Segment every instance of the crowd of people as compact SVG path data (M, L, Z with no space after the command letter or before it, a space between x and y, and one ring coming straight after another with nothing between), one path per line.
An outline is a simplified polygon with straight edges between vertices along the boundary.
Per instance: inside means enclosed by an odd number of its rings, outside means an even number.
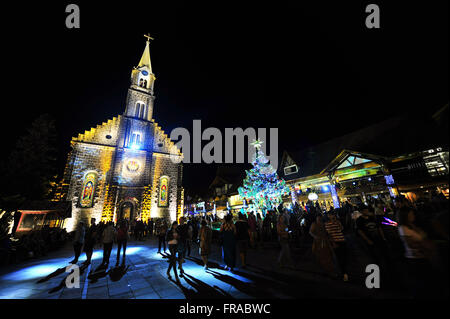
M375 264L379 267L387 280L398 275L403 278L399 281L415 296L429 292L437 281L448 278L448 200L443 196L436 193L430 200L420 200L414 203L401 196L394 199L378 198L369 198L364 202L360 199L358 205L347 201L339 208L321 206L319 202L295 203L291 209L280 207L265 214L250 212L225 215L221 221L219 241L222 250L223 262L226 269L233 271L239 258L241 268L247 268L247 253L249 248L262 248L266 242L277 241L279 247L278 266L282 268L297 268L290 251L294 247L309 247L316 263L330 276L345 281L349 281L349 263ZM191 243L199 240L200 253L206 269L212 240L211 219L194 217L187 221L181 219L179 226L175 221L166 236L171 257L168 273L173 269L176 275L176 261L182 276L182 265L186 251L189 252ZM192 230L201 222L200 237L192 236ZM162 234L160 241L165 241ZM356 248L357 254L352 253Z
M133 234L136 240L142 240L141 228L135 224L133 228L131 228L127 220L123 219L119 220L115 226L113 222L101 222L97 225L95 218L91 218L90 224L88 227L83 221L79 222L74 233L73 242L74 258L70 263L76 264L83 250L86 255L86 259L83 264L88 266L92 261L92 257L94 249L97 245L101 245L103 249L103 258L100 267L106 268L109 266L110 258L114 243L117 243L117 259L116 266L119 266L120 262L120 258L122 255L122 265L125 265L126 259L126 251L127 243L130 238L130 230L132 230L131 234Z
M276 209L265 212L228 213L220 220L217 215L181 217L170 225L166 219L161 218L138 221L119 220L115 225L112 221L97 223L93 217L88 225L81 221L72 235L74 258L70 263L77 263L82 251L86 253L85 265L91 263L94 247L100 244L103 248L102 267L108 267L114 243L117 243L116 266L125 265L127 241L131 238L139 242L154 236L158 244L158 253L167 255L169 264L166 275L171 278L171 271L177 279L184 276L183 264L194 248L198 249L204 268L208 269L208 260L215 242L221 247L224 268L232 272L237 265L242 268L248 267L247 254L250 248L262 254L276 243L279 248L277 267L295 269L308 254L293 259L292 248L312 252L313 259L324 272L337 279L348 281L351 276L349 266L363 255L367 263L377 264L383 272L393 276L406 274L405 282L412 294L419 295L425 292L435 273L448 279L448 199L436 193L430 199L411 202L401 196L394 199L368 198L357 204L347 201L336 209L329 205L322 205L317 201L297 202L288 209L281 205ZM43 229L28 233L15 242L2 238L1 261L14 262L43 255L63 245L68 237L64 229ZM350 253L356 246L358 251L357 255Z
M171 247L168 239L172 233L177 236L176 232L172 231L173 226L169 229L167 221L163 218L149 219L148 221L134 220L130 222L125 219L121 219L115 224L112 222L101 222L97 224L95 218L91 218L90 225L86 225L83 221L79 222L73 234L73 246L75 258L70 263L77 263L79 258L83 251L86 253L85 265L91 264L93 251L95 246L102 246L103 250L103 259L100 267L108 267L114 243L117 243L116 266L125 265L126 259L126 250L128 239L133 238L137 241L144 241L150 237L156 236L158 240L158 253L167 252L167 248ZM183 237L179 236L180 243L176 247L187 251L188 257L191 252L192 238L197 236L198 228L192 219L186 226L186 234L182 233ZM183 228L183 224L180 223L179 233ZM122 263L119 262L122 255ZM186 239L186 241L181 241L181 239Z

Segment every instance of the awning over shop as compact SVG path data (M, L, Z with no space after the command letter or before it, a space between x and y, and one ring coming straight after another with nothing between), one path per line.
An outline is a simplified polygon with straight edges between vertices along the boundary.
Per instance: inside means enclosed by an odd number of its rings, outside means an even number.
M72 203L67 201L63 202L41 201L33 201L31 202L26 202L19 207L18 211L20 214L20 219L17 225L17 232L27 231L39 229L45 226L52 227L61 227L64 223L64 219L71 217L72 207Z

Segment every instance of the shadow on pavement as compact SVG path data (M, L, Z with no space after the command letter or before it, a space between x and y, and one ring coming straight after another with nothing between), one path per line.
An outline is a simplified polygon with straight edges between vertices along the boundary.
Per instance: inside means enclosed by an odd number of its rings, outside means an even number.
M209 261L208 262L208 268L213 268L223 270L225 270L221 265L215 262ZM194 257L187 257L185 258L194 262L198 265L203 267L204 265L202 260L198 258Z
M112 281L114 282L118 281L125 275L128 270L130 266L128 264L125 268L125 265L123 265L113 268L109 271L109 275Z
M60 290L66 285L66 281L69 276L75 271L73 269L69 274L62 279L59 285L49 290L49 294L56 292ZM79 267L79 275L81 278L81 276L89 265L85 264L81 264L83 265Z
M186 282L192 287L197 290L197 292L194 298L201 298L222 299L233 299L233 297L222 289L216 286L215 287L211 286L196 278L184 272L184 278Z
M65 272L66 267L63 267L58 269L52 273L48 275L44 278L43 278L36 282L39 283L43 283L47 281L52 278L56 277L61 274Z
M169 280L176 284L181 290L187 299L202 299L206 298L211 299L233 299L233 297L218 287L213 287L201 281L186 273L184 273L183 277L186 282L190 287L184 286L180 281L177 276L175 281L171 276Z
M164 258L170 258L170 254L169 254L165 252L160 252L157 254L159 254Z
M90 272L88 276L89 282L90 283L96 283L99 279L107 276L110 270L107 269L107 266L103 265L98 266L95 270Z
M242 281L232 276L208 269L207 268L206 272L212 275L217 279L231 285L241 292L249 296L257 298L267 298L268 296L262 287L258 287L254 282L248 283Z

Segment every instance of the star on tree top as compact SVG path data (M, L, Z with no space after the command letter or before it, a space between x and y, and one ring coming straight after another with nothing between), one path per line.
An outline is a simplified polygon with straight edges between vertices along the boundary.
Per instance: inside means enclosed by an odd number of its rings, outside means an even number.
M254 140L251 144L252 145L257 149L259 150L264 142L258 139Z

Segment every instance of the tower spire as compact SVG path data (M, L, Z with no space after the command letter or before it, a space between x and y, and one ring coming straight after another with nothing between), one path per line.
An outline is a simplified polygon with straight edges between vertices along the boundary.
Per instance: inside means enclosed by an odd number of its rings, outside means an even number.
M152 71L149 46L150 40L154 39L148 34L143 36L147 37L145 48L138 65L131 70L131 83L129 88L125 113L128 116L150 121L152 117L154 95L153 94L154 83L156 78Z
M147 38L145 48L138 65L137 68L142 68L140 67L146 66L149 68L149 72L152 73L152 70L150 56L150 52L149 48L150 40L154 40L154 38L149 35L151 34L148 34L143 36Z

